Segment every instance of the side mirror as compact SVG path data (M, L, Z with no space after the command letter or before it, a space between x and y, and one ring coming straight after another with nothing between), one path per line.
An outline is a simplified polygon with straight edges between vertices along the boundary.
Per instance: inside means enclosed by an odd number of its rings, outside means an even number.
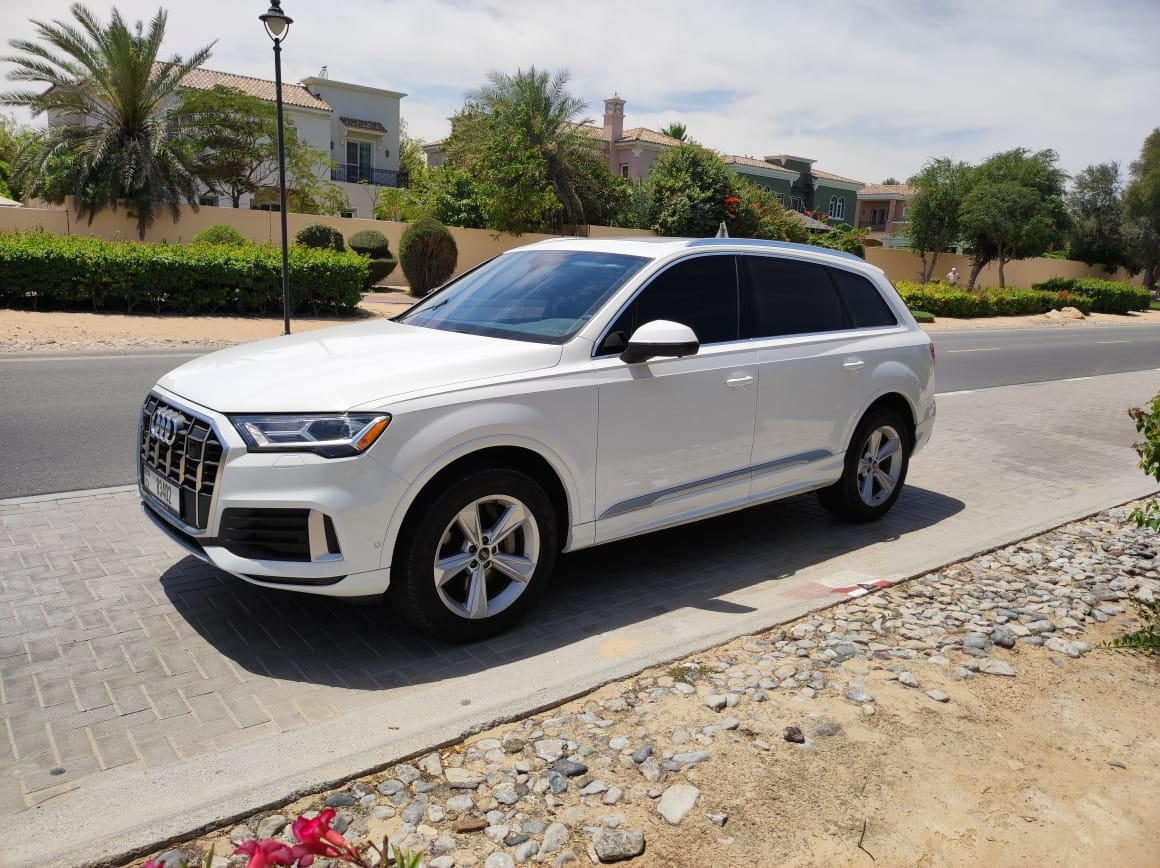
M639 327L633 334L620 358L627 363L639 363L654 357L680 357L696 354L699 349L699 340L691 328L683 324L665 320L653 320Z

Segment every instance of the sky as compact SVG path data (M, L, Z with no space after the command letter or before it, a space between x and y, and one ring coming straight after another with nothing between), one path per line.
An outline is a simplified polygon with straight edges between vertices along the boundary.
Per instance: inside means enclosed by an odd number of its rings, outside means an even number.
M1057 150L1061 167L1072 175L1090 164L1118 160L1126 172L1148 133L1160 125L1160 0L877 0L688 2L684 0L585 0L571 4L524 0L283 0L284 11L294 19L282 52L284 81L296 81L327 66L331 78L407 93L401 107L410 134L426 141L443 138L466 92L483 84L490 69L510 73L530 67L570 71L570 90L589 104L584 115L600 124L604 98L617 94L626 101L624 126L657 129L672 121L683 122L692 138L721 152L744 155L792 154L816 159L815 168L870 183L911 176L930 158L947 156L974 163L1013 147ZM258 19L269 0L189 0L169 4L165 55L186 55L216 40L207 68L273 79L272 46ZM11 53L6 40L35 36L30 20L69 19L69 0L0 0L0 57ZM120 0L115 5L128 20L149 20L159 9L158 0ZM92 0L87 5L106 20L114 4ZM0 61L0 90L7 90L10 65Z

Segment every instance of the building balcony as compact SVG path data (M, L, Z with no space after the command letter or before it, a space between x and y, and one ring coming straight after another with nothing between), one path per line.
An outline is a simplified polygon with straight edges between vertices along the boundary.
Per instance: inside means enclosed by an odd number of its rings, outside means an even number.
M398 187L405 186L407 182L407 173L391 170L379 169L353 164L339 164L331 169L331 180L335 182L362 183L385 187Z

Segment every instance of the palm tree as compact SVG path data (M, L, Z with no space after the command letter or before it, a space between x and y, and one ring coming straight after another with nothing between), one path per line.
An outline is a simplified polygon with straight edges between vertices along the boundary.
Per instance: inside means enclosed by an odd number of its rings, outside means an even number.
M680 122L671 122L660 130L660 133L683 142L687 140L687 130L686 125Z
M467 94L465 109L460 115L463 136L475 142L466 142L459 162L469 162L474 155L468 151L485 148L485 139L493 135L507 136L514 131L523 143L535 151L543 161L544 175L558 201L563 225L569 232L586 223L584 198L587 191L599 185L599 172L602 167L607 171L596 140L581 131L581 126L592 123L590 118L578 119L588 105L567 90L570 74L564 70L551 75L534 67L510 75L496 71L488 72L488 84Z
M160 8L146 31L140 21L131 29L116 8L107 26L78 2L70 8L74 21L34 22L39 41L10 40L9 46L24 54L0 58L16 66L8 75L9 80L47 84L48 89L13 91L0 95L0 104L30 109L34 115L47 114L50 124L21 153L14 171L35 196L37 184L62 167L69 173L67 189L76 196L78 216L88 215L90 222L97 211L123 203L135 210L141 238L154 219L159 205L168 205L176 220L183 200L195 207L198 188L194 158L182 139L184 120L168 109L185 75L209 58L212 43L183 60L177 55L160 62L158 56L165 33L167 13Z

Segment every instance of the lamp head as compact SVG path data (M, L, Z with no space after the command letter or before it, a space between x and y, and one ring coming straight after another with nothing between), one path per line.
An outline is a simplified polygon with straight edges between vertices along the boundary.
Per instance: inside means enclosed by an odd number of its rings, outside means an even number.
M292 20L281 10L281 0L271 0L271 5L267 12L259 16L271 38L276 41L284 37Z

